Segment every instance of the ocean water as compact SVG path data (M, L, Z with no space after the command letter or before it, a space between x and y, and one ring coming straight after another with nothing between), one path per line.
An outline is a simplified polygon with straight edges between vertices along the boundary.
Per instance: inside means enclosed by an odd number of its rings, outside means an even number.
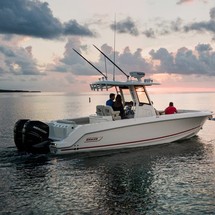
M161 214L215 214L215 121L207 121L203 128L196 137L184 141L144 148L97 153L87 153L76 155L63 156L35 155L17 152L13 140L13 128L16 121L22 118L29 119L47 120L69 118L95 113L95 105L104 103L109 94L101 96L93 94L75 96L70 94L58 93L1 93L0 98L0 214L32 214L59 214L74 215L99 214L103 215L116 214L126 214L130 215L148 214L152 215ZM151 97L157 109L164 109L168 104L172 100L178 109L208 109L215 112L215 93L192 93L182 94L152 94Z

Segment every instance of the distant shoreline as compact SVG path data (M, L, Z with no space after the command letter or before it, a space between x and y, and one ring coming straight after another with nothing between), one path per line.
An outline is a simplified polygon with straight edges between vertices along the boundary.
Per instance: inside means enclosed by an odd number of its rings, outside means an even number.
M39 93L42 91L36 91L22 90L6 90L0 89L0 93Z

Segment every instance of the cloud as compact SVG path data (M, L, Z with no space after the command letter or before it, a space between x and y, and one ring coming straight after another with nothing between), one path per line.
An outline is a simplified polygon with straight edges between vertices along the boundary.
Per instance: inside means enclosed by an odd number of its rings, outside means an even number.
M160 48L158 51L154 51L153 49L149 52L150 56L151 54L152 60L159 61L159 66L156 66L155 71L155 73L169 73L169 71L175 71L174 64L174 58L172 54L168 52L168 50L164 48Z
M79 24L76 20L71 20L65 23L61 23L58 19L53 16L52 12L49 7L48 3L45 2L43 3L38 0L17 0L15 1L1 0L0 9L0 34L13 34L30 36L35 37L48 39L59 38L60 36L67 35L94 36L94 33L87 26L83 26Z
M4 74L15 75L40 75L44 74L40 72L37 67L37 63L35 59L33 59L31 52L31 48L30 46L26 48L17 47L13 47L5 44L0 44L0 73Z
M170 22L170 27L171 31L176 32L180 32L182 29L183 20L180 18L178 18L174 21Z
M207 51L212 51L213 49L210 44L199 44L195 47L195 51L196 50L200 53L209 52Z
M155 28L152 27L145 30L141 33L144 35L148 38L152 38L152 39L156 38L160 36L168 35L172 33L187 33L192 31L196 31L202 33L211 33L212 37L212 40L215 41L215 7L214 7L210 9L209 16L210 17L208 21L194 22L185 25L184 20L180 19L182 18L177 18L176 20L172 21L168 21L157 18L154 21ZM183 0L185 1L180 1L181 3L190 2L192 1L190 0Z
M15 57L15 55L13 51L12 52L11 48L4 46L0 46L0 53L1 53L6 57Z
M78 35L93 36L93 34L86 26L82 26L79 24L78 24L76 20L71 20L63 25L65 26L64 30L64 34L67 35Z
M160 36L168 35L175 32L177 33L182 32L184 31L183 24L183 20L181 18L177 18L176 20L171 21L167 21L163 20L160 18L156 18L154 21L155 28L151 27L142 31L142 34L148 38L156 39L159 35Z
M208 21L194 22L193 22L189 24L184 24L184 21L180 18L175 19L177 20L172 21L168 21L162 20L157 18L155 21L155 26L157 26L153 29L152 27L143 31L142 34L149 38L156 38L159 36L167 35L173 33L187 33L192 31L196 31L202 33L211 33L212 37L212 40L215 41L215 7L214 7L210 9L209 16L210 17ZM180 1L180 3L191 2L191 0L183 0L185 1Z
M176 3L178 4L189 3L194 1L192 0L180 0Z
M186 32L193 31L204 32L208 32L212 33L213 37L212 40L215 40L215 8L212 8L210 11L210 19L209 21L205 21L192 23L188 25L184 26L185 33Z
M133 54L130 50L129 47L126 47L123 52L123 53L118 56L119 58L118 63L119 61L119 65L121 65L125 68L127 72L133 71L137 71L150 72L152 71L152 65L146 61L147 60L143 58L141 54L142 50L143 49L138 48Z
M195 50L189 50L188 48L184 47L180 48L176 53L172 53L168 52L168 50L164 48L161 48L157 51L151 50L150 53L152 60L156 60L160 63L159 64L155 66L155 73L167 73L171 74L192 75L196 75L215 76L215 69L214 71L215 63L215 53L212 49L212 47L208 44L200 44L195 47Z
M73 47L86 58L89 60L87 56L88 50L89 48L85 45L82 44L80 38L75 37L71 37L65 46L65 50L63 58L59 59L58 61L53 64L49 66L48 71L54 71L60 73L71 73L75 75L84 76L90 76L99 75L99 72L90 65L76 53L74 52ZM115 57L115 62L122 70L128 74L131 71L140 71L149 72L153 70L152 65L145 59L141 56L142 49L138 49L133 53L131 52L129 47L126 47L122 53L114 52L113 48L107 44L103 44L100 48L113 62ZM102 72L111 76L113 72L113 64L106 60L106 63L104 56L99 52L95 49L95 53L98 53L99 56L98 61L89 61ZM122 75L122 73L115 67L116 75Z
M155 31L151 28L149 29L148 29L144 31L143 32L144 35L148 38L156 38L156 36L154 35L156 35Z
M73 49L73 48L79 52L83 57L87 51L87 46L81 44L81 39L77 37L70 37L67 42L65 46L65 50L62 58L58 59L55 63L51 64L47 67L47 71L51 71L63 73L73 73L73 74L82 76L83 75L88 76L92 75L96 75L98 74L92 66L90 65L76 53ZM97 66L98 66L98 63L95 63L91 62Z
M125 47L122 52L114 52L113 48L107 44L103 44L100 48L109 58L113 60L115 54L115 62L122 70L128 74L131 71L141 71L145 72L149 75L164 74L176 75L180 77L185 75L190 77L194 76L207 77L215 76L215 52L210 44L198 44L193 50L183 47L174 52L170 52L165 48L161 48L157 50L151 50L148 57L142 57L142 49L139 48L132 52L129 47ZM82 43L81 39L77 37L70 37L65 46L65 51L63 57L56 59L54 63L47 65L46 70L46 75L42 76L41 83L48 88L51 89L50 81L53 79L56 83L59 78L66 88L70 89L69 84L71 81L74 85L81 84L81 78L84 81L89 81L91 76L101 76L93 67L86 62L77 54L72 50L74 48L85 57L90 59L93 49ZM25 84L23 86L28 86L26 82L37 83L37 86L40 86L37 77L43 74L38 69L38 65L32 54L32 47L21 48L0 44L0 81L7 79L16 80L20 85L24 80ZM104 56L95 50L95 54L99 54L97 60L91 60L92 63L104 73L106 74L106 67L109 78L112 78L113 72L113 66L107 59L105 65ZM117 80L123 76L121 72L115 67L115 72ZM36 78L35 80L30 80L30 76ZM63 84L58 84L56 87L62 85Z
M215 76L215 70L214 72L215 62L215 53L212 48L211 45L207 44L200 44L195 47L195 50L198 52L199 60L204 68L205 68L206 74L210 76Z
M139 48L132 52L128 46L121 52L114 52L113 48L107 44L103 44L100 49L111 59L115 59L116 64L127 74L131 71L142 71L151 74L159 74L163 73L185 75L194 75L215 76L215 52L210 44L198 44L193 50L183 47L174 52L170 52L165 48L161 48L157 50L152 49L149 53L149 57L142 57L142 49ZM99 56L97 60L90 60L90 56L92 53L92 47L89 48L86 44L83 44L80 37L69 37L65 47L63 57L56 59L53 63L46 66L45 73L40 72L38 62L32 57L32 47L30 46L24 48L11 45L2 42L0 45L0 73L4 78L7 75L23 75L25 76L32 75L36 76L45 74L47 75L54 74L53 72L60 74L70 74L76 76L91 76L100 75L97 71L76 53L74 52L73 48L74 48L85 57L89 60L101 71L108 74L109 76L112 75L113 69L113 65L108 60L104 61L104 56L95 50L95 54ZM122 73L116 69L116 75L122 75Z
M86 36L93 37L98 34L90 29L89 29L88 25L84 25L80 24L77 20L73 19L63 23L53 15L48 3L37 0L17 0L15 1L1 0L0 9L0 34L7 34L4 40L9 40L11 35L22 35L35 37L40 38L49 39L53 39L58 38L62 36L67 36L71 35L78 36ZM200 32L208 31L213 34L213 39L215 39L215 8L212 8L210 12L210 20L205 22L201 22L193 23L183 26L181 25L183 24L182 19L179 18L174 21L168 22L163 20L156 24L155 28L152 27L142 30L142 34L149 38L156 38L160 35L165 35L169 34L173 32L192 31L202 31ZM115 30L119 33L129 34L133 36L139 36L140 32L135 21L130 17L128 17L110 26L112 30ZM193 0L181 0L176 3L181 4L195 1ZM100 22L102 20L100 17Z
M172 21L167 21L160 19L157 18L153 24L157 27L152 28L152 27L143 31L142 34L149 38L156 38L159 36L168 35L172 33L187 33L193 31L199 32L202 33L210 33L212 36L212 40L215 41L215 7L214 7L210 9L209 16L210 17L208 21L194 22L185 25L184 20L180 19L182 18L177 18L176 20Z
M149 53L149 57L142 57L142 49L139 48L132 52L129 47L125 47L122 52L114 52L113 48L107 44L103 44L100 48L113 62L115 58L115 63L125 72L128 74L131 71L142 71L151 74L159 74L163 73L183 75L194 75L215 76L215 52L210 44L198 44L194 50L189 49L185 47L180 48L175 52L170 52L165 48L161 48L156 51L152 49ZM63 58L59 59L56 63L49 67L49 71L54 71L60 73L70 73L74 75L81 76L89 76L100 75L96 70L77 54L73 51L73 47L86 58L88 59L89 47L85 45L81 42L80 38L76 37L71 37L65 46L65 50ZM99 56L98 60L90 62L105 74L112 75L113 71L113 64L106 60L106 64L102 54L98 52ZM122 73L115 68L116 75L122 75Z
M125 19L120 21L115 24L113 24L110 26L112 30L116 30L116 32L121 33L127 33L133 36L138 36L139 34L138 28L137 27L134 21L129 17L128 17Z
M136 49L134 53L132 53L129 47L125 47L122 53L116 52L114 54L114 51L112 47L106 44L101 45L101 49L113 62L115 57L115 62L125 73L129 74L130 71L138 71L151 72L152 70L152 65L146 61L147 60L143 58L141 54L142 50L141 48ZM109 74L112 74L113 68L113 64L110 63L108 66L109 70ZM104 59L103 55L100 55L99 62L100 65L104 64ZM116 73L117 75L121 75L122 73L116 68L115 67Z
M179 4L190 3L196 1L198 0L196 0L180 0L176 3ZM204 3L207 3L209 1L205 0L199 0L200 1Z

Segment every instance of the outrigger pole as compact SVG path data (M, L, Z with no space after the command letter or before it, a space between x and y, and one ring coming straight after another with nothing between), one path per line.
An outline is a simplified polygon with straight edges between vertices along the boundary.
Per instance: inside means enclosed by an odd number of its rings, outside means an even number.
M93 46L103 55L115 66L128 78L126 79L129 79L129 75L128 75L118 66L104 53L97 47L94 45Z
M73 50L80 56L88 63L94 68L101 74L103 75L106 80L107 80L107 76L102 72L95 66L83 56L77 51L74 49Z

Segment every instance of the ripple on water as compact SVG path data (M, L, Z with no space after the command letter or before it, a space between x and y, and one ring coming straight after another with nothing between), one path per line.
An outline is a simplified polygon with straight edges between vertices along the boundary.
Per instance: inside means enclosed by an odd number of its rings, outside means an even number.
M193 141L169 144L161 146L142 149L126 150L118 151L111 154L83 154L79 156L66 156L58 157L43 155L19 154L15 148L0 149L0 169L1 173L0 184L0 209L2 213L11 214L79 214L194 214L213 214L215 207L214 202L215 186L214 153L214 146L212 143L208 144L202 144L200 140L194 138Z

